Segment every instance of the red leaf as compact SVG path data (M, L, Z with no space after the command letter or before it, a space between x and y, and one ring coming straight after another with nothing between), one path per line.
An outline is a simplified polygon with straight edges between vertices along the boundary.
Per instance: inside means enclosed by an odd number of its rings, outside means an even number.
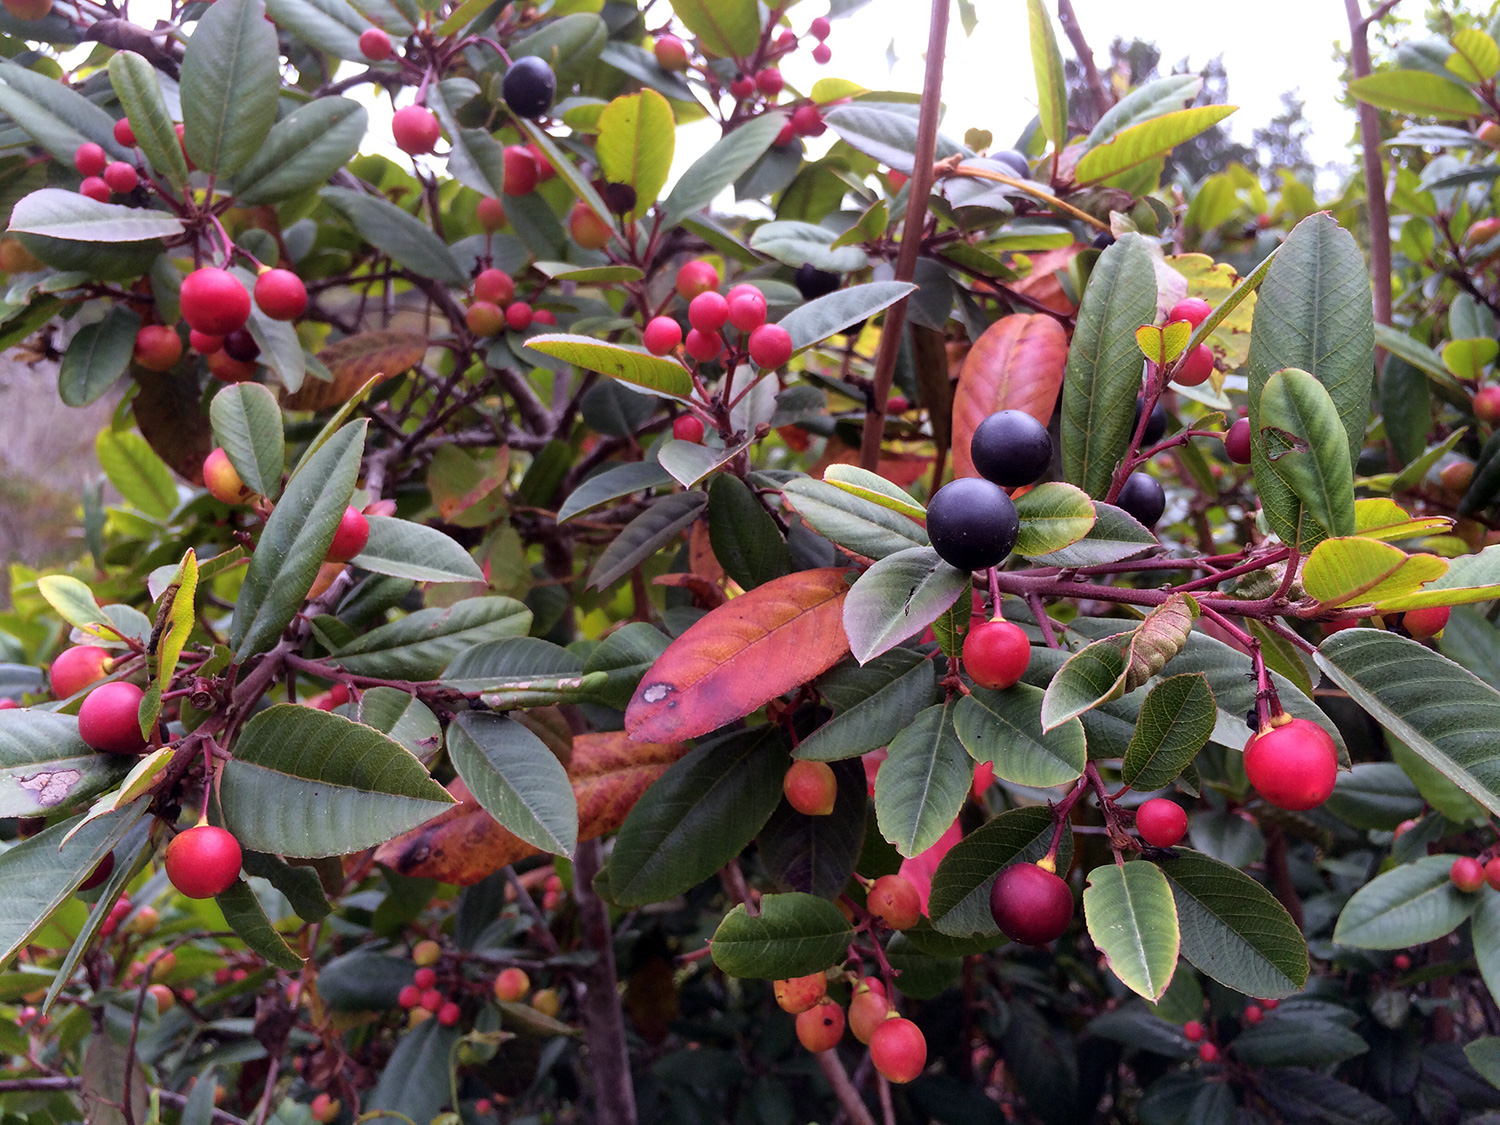
M1054 410L1067 361L1067 339L1063 328L1054 318L1041 314L1011 314L991 324L974 344L964 362L954 400L952 452L955 476L976 476L968 449L975 429L986 416L1001 409L1021 409L1046 426Z
M653 741L679 740L699 736L752 712L767 702L821 674L850 651L842 623L842 603L848 590L846 569L830 568L798 572L769 582L708 613L671 644L642 679L624 718L630 738Z

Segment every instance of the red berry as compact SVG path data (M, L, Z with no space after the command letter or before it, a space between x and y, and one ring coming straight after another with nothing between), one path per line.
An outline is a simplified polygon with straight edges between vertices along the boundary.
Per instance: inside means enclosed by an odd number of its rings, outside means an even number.
M769 67L762 70L755 75L755 87L760 93L769 98L773 98L780 93L784 86L784 78L779 69Z
M117 161L109 163L104 170L103 177L105 182L114 193L126 194L134 190L139 182L139 176L133 165L123 161Z
M517 301L508 306L505 312L507 326L514 331L523 331L531 326L533 318L533 312L529 302Z
M1479 890L1485 884L1485 870L1478 860L1470 856L1460 856L1454 860L1450 868L1450 878L1455 887L1466 893L1472 893Z
M378 28L371 27L366 29L360 34L358 42L361 53L373 61L383 61L389 58L393 50L391 40L386 32Z
M181 357L183 350L182 339L174 328L162 325L145 325L138 332L133 351L134 362L147 370L162 372L172 369Z
M473 290L476 299L500 305L508 304L515 296L515 284L511 277L503 271L495 268L488 268L481 271L474 281Z
M798 811L809 816L825 816L832 813L837 795L837 781L832 769L826 762L798 760L792 763L784 778L783 787L784 794L789 804Z
M820 42L827 39L831 32L831 22L825 17L820 16L813 19L809 27L809 34Z
M1248 418L1240 418L1234 422L1224 434L1223 441L1226 455L1231 462L1243 465L1251 463L1251 430Z
M551 310L545 309L535 310L533 320L534 324L549 326L556 326L558 322L556 316Z
M1186 811L1177 803L1165 798L1154 798L1142 803L1136 814L1136 827L1143 840L1154 847L1163 848L1173 847L1181 841L1187 832L1188 820Z
M1188 321L1195 329L1212 314L1212 308L1207 301L1200 298L1189 297L1185 298L1174 305L1167 315L1168 322L1175 321Z
M743 100L750 97L755 91L755 81L751 78L742 74L731 81L729 88L731 95L738 100Z
M775 980L773 984L773 994L778 1005L789 1014L798 1015L812 1008L827 994L827 979L825 973L820 972L799 977Z
M1206 1042L1199 1045L1198 1052L1200 1059L1205 1063L1213 1063L1217 1061L1219 1057L1219 1051L1216 1044Z
M693 358L701 362L707 362L716 359L722 350L723 342L720 336L716 333L708 334L692 328L687 335L685 345L688 352Z
M476 300L469 305L465 312L465 322L470 331L478 336L487 337L496 335L504 329L506 322L505 312L497 305L488 301Z
M729 310L727 300L716 291L706 291L693 298L689 305L689 322L693 328L704 334L717 333L728 320Z
M592 250L601 250L607 246L613 234L613 230L609 223L599 217L592 208L580 199L570 210L568 223L570 236L582 248Z
M1317 724L1305 719L1293 719L1286 723L1258 733L1247 742L1244 751L1244 767L1251 784L1268 803L1287 810L1304 811L1322 804L1333 791L1337 776L1337 751L1332 738Z
M503 194L511 196L520 196L528 194L536 187L539 177L539 170L535 159L528 148L517 145L505 147L503 151Z
M502 969L496 977L492 986L495 997L502 1002L513 1002L521 1000L531 988L529 978L524 970L514 967Z
M211 374L225 383L235 383L249 381L253 379L258 369L256 362L238 360L222 349L208 355L208 366Z
M678 271L675 283L676 292L685 300L690 301L701 293L718 289L720 282L718 271L709 263L700 259L693 259L683 264Z
M327 561L340 563L350 561L364 550L369 538L369 521L358 509L348 506L340 520L326 557Z
M326 1092L320 1092L312 1100L309 1106L309 1112L313 1119L323 1125L329 1125L337 1119L341 1107L339 1102Z
M538 168L538 183L544 183L554 178L557 172L547 157L534 142L529 142L526 146Z
M1259 1005L1266 1011L1275 1011L1279 1005L1279 999L1272 999L1262 998Z
M392 118L392 135L396 146L409 155L432 153L441 135L440 123L431 110L419 105L410 105L397 110Z
M845 1015L843 1009L830 998L825 997L810 1009L799 1014L796 1019L796 1030L799 1041L810 1052L817 1053L833 1049L842 1038L845 1027Z
M115 865L115 857L112 851L104 856L81 884L77 887L77 891L86 891L94 889L102 885L109 877Z
M1021 679L1029 664L1031 652L1029 639L1023 630L1015 624L996 618L979 624L971 628L964 640L962 652L964 667L975 683L986 688L1001 690L1011 687Z
M900 875L885 875L876 880L868 893L867 906L871 914L880 919L893 930L904 930L912 928L920 921L922 911L920 897L916 887L907 879Z
M748 333L759 327L765 322L767 311L764 295L755 286L741 285L730 291L727 301L729 323L739 331Z
M1434 606L1410 610L1403 615L1402 624L1411 637L1417 640L1426 640L1440 633L1446 625L1450 617L1451 606Z
M78 172L85 177L99 177L105 169L109 159L103 147L93 142L85 142L76 149L74 156L74 165Z
M123 754L138 754L146 747L146 740L141 734L138 709L145 692L134 684L122 681L114 681L95 688L84 700L78 715L80 737L92 748L101 752Z
M498 199L491 197L482 197L477 205L476 214L481 226L488 232L492 233L504 227L507 221L503 203Z
M398 1003L402 1008L407 1009L415 1007L420 1003L421 991L416 985L412 984L403 987L398 994Z
M193 328L189 333L189 346L196 352L200 354L209 355L218 351L223 347L224 339L223 335L212 335L200 332Z
M1485 877L1491 887L1500 890L1500 856L1487 862L1484 869Z
M1191 1042L1198 1042L1202 1040L1204 1035L1204 1028L1200 1021L1194 1020L1190 1020L1183 1025L1183 1032L1185 1037Z
M779 132L773 143L777 148L784 148L793 144L796 140L798 133L789 119L783 126Z
M782 51L789 51L794 50L798 42L798 37L795 32L790 29L784 29L779 35L776 42L777 48Z
M264 314L273 320L290 321L302 315L308 305L308 296L305 284L294 271L275 267L258 275L254 288L254 301Z
M413 982L416 987L424 992L434 989L437 979L437 975L435 970L429 967L421 967L414 973Z
M436 1017L439 1024L445 1027L451 1027L458 1023L461 1016L461 1009L457 1003L450 1001L442 1004L437 1010Z
M117 142L123 146L134 147L136 143L136 138L128 119L123 118L116 121L113 126L113 134Z
M826 65L831 59L832 52L826 43L819 43L811 53L815 62L820 65Z
M111 664L111 653L102 647L90 645L81 645L67 648L54 659L49 673L52 691L57 698L64 699L105 677Z
M1254 1004L1246 1005L1243 1014L1245 1022L1253 1026L1259 1023L1263 1018L1264 1013L1262 1008Z
M241 847L233 835L223 828L207 824L200 824L176 836L166 849L165 864L168 877L175 888L189 899L204 899L214 897L231 887L239 876L242 860Z
M196 269L184 279L180 292L181 313L189 327L203 333L221 337L245 327L251 311L251 297L237 277L227 270L214 267Z
M871 1062L877 1071L890 1082L907 1083L919 1076L926 1065L927 1047L924 1035L915 1024L904 1018L892 1015L873 1032L869 1045Z
M643 333L643 341L646 348L652 355L665 356L682 342L682 329L677 321L669 317L659 316L648 322Z
M1478 390L1473 399L1472 408L1476 418L1485 423L1492 426L1500 421L1500 384L1492 384L1483 387Z
M0 710L21 709L21 704L15 699L7 697L0 697Z
M874 1033L887 1019L891 1011L890 1003L877 978L866 978L856 986L848 1008L848 1020L851 1031L860 1043L869 1044Z
M441 993L435 988L427 988L422 993L420 1000L420 1006L430 1012L436 1013L445 1002Z
M1007 937L1024 944L1041 945L1056 939L1066 930L1072 918L1074 906L1072 893L1066 882L1054 873L1034 863L1019 862L1005 868L997 878L991 890L990 909L996 924Z
M657 62L664 70L677 71L686 69L689 58L688 46L680 39L671 35L663 35L657 39L654 45L654 54Z
M818 107L812 104L803 104L794 110L790 120L791 126L797 135L814 137L822 135L827 130Z
M1174 381L1183 386L1196 386L1207 380L1214 370L1215 360L1212 350L1205 344L1200 344L1189 353L1175 376Z
M886 413L893 416L897 416L904 413L910 408L910 404L904 396L899 394L890 396L887 401L886 408Z
M748 342L750 357L755 364L763 369L779 368L789 361L793 351L793 344L789 333L778 324L763 324L750 334Z
M1393 965L1398 971L1405 972L1411 968L1412 962L1410 956L1404 953L1399 953L1393 959Z
M102 178L95 176L89 176L82 181L79 188L79 194L102 203L110 201L111 190L108 184Z
M705 432L705 426L701 419L693 415L684 414L674 419L672 426L672 434L675 439L693 443L701 443Z

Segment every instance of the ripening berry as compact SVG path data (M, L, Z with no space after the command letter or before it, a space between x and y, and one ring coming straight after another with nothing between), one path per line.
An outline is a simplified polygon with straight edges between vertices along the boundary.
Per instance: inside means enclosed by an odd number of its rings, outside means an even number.
M208 354L207 365L211 374L222 382L229 383L237 383L252 380L258 369L256 362L237 360L222 349Z
M135 189L139 182L139 176L135 167L125 161L114 161L107 165L103 173L103 179L112 191L119 194L127 194Z
M205 488L217 499L226 504L242 504L252 495L245 487L237 471L222 448L214 448L204 461L203 474Z
M837 795L837 781L832 769L826 762L798 760L792 763L784 778L783 790L788 803L799 812L809 816L826 816L833 812Z
M784 87L784 78L780 70L772 67L767 67L758 72L755 76L755 87L760 93L768 98L774 98Z
M1393 959L1393 966L1399 971L1404 972L1409 970L1412 965L1412 960L1410 956L1404 953L1399 953Z
M1174 378L1174 382L1185 387L1196 386L1206 381L1214 371L1215 358L1211 348L1205 344L1199 344L1184 359Z
M414 973L413 982L423 992L434 989L437 979L436 971L429 967L421 967Z
M764 324L751 332L748 341L749 354L753 362L759 367L767 370L781 367L789 361L793 352L793 342L788 332L778 324Z
M1186 836L1188 824L1187 813L1178 803L1165 798L1153 798L1143 803L1136 813L1136 827L1141 837L1146 843L1159 848L1172 848Z
M703 421L695 415L683 414L672 421L672 434L675 439L693 443L701 443L705 433L705 427Z
M657 356L666 356L682 342L682 332L680 324L670 317L658 316L647 323L643 333L643 343L650 353Z
M308 305L308 294L305 284L294 271L275 267L260 273L255 283L253 293L255 303L267 317L279 321L291 321L302 315Z
M503 228L507 222L507 218L503 204L499 199L491 197L482 197L477 205L476 210L476 215L481 225L487 233L492 233Z
M561 1006L561 995L556 989L548 988L539 990L531 997L530 1006L535 1010L546 1016L556 1018Z
M893 1014L872 1033L869 1045L871 1061L877 1071L889 1081L895 1083L907 1083L919 1076L926 1065L927 1047L924 1034L913 1022Z
M123 146L132 147L136 146L136 138L128 119L121 118L115 122L112 130L116 141Z
M719 288L720 280L717 270L709 263L700 259L691 259L679 268L675 282L676 293L685 300L690 301L701 293Z
M431 1013L435 1013L441 1008L445 1001L440 991L435 988L430 987L423 990L420 1000L420 1007Z
M797 1015L810 1009L826 995L827 987L827 979L825 973L820 972L799 977L776 980L773 984L773 993L778 1006L790 1014Z
M753 286L743 285L731 290L727 300L729 323L737 330L747 333L751 332L765 323L767 312L767 305L763 294Z
M211 335L192 329L189 333L188 342L191 349L199 354L210 355L222 349L224 341L224 337L220 335Z
M457 1024L461 1016L461 1010L458 1004L450 1001L444 1003L437 1009L436 1016L438 1023L445 1027L451 1027Z
M809 27L809 34L820 42L827 39L831 33L831 24L828 18L820 16L813 19Z
M1333 791L1337 776L1337 750L1332 738L1316 723L1299 718L1257 733L1247 743L1244 750L1244 765L1248 779L1260 795L1272 805L1292 811L1304 811L1322 804Z
M1474 396L1472 403L1472 409L1477 419L1491 426L1500 421L1500 384L1490 384L1479 389Z
M900 394L891 395L887 400L886 409L887 415L898 416L905 413L910 408L910 404L906 397Z
M1029 664L1031 652L1029 638L1019 626L998 617L974 626L965 637L962 649L964 670L977 685L1003 691L1020 681Z
M584 249L593 250L601 250L607 246L612 236L613 230L610 224L598 216L592 208L581 200L574 204L569 214L569 232L574 242Z
M1043 945L1061 936L1071 922L1074 908L1073 895L1066 882L1054 873L1034 863L1019 862L1006 867L997 878L991 890L990 902L992 917L1003 934L1022 944Z
M853 1034L860 1043L868 1044L874 1033L886 1020L892 1009L883 988L877 978L865 978L855 987L848 1009L848 1023Z
M738 100L744 100L752 96L755 91L755 83L752 77L741 74L735 77L730 83L729 90L732 96Z
M523 999L530 990L530 981L525 971L515 967L508 967L497 974L493 984L493 992L497 1000L505 1002L514 1002Z
M813 60L820 65L826 65L831 59L832 54L831 49L826 43L819 43L813 49L811 53Z
M1198 1042L1202 1040L1204 1035L1204 1028L1201 1022L1196 1020L1189 1020L1183 1026L1183 1032L1185 1037L1191 1042Z
M147 989L147 993L155 1000L159 1014L165 1012L174 1006L177 999L169 986L162 984L152 984Z
M309 1112L313 1119L323 1125L329 1125L337 1119L341 1109L340 1102L327 1093L323 1092L315 1096L309 1106Z
M1440 634L1448 622L1451 612L1451 606L1433 606L1406 611L1402 618L1402 625L1414 640L1425 640Z
M1454 886L1466 893L1472 893L1479 890L1485 884L1485 870L1478 860L1470 856L1460 856L1454 860L1450 868L1450 878Z
M392 134L395 145L409 155L419 155L433 152L441 135L441 129L438 119L432 111L421 105L410 105L396 111L392 119Z
M398 1004L405 1009L413 1008L419 1005L422 991L413 984L402 987L398 994Z
M165 866L169 880L178 891L188 898L203 899L214 897L234 884L239 875L242 861L241 847L233 835L223 828L203 822L175 837L166 849Z
M104 204L109 201L111 194L109 186L103 179L97 176L90 176L83 179L79 188L79 194Z
M92 890L102 885L109 877L115 867L115 857L113 851L107 853L95 866L91 872L75 890L82 892ZM169 952L168 957L173 957Z
M503 306L513 300L515 295L515 285L513 279L505 272L496 268L486 268L479 273L473 282L473 292L476 299Z
M1248 418L1239 418L1224 433L1223 442L1226 455L1231 462L1243 465L1251 464L1251 430Z
M259 358L260 348L254 336L246 329L239 329L225 335L223 343L223 350L230 357L241 362L250 363Z
M533 310L529 303L522 301L516 301L507 306L505 313L506 322L509 329L513 331L523 331L531 326L533 319Z
M75 151L73 163L80 175L87 177L99 177L108 165L108 157L103 147L93 142L83 142Z
M728 303L722 295L715 291L707 291L698 295L691 300L688 313L690 326L700 332L706 334L717 333L727 323L729 312Z
M724 340L716 333L704 333L692 328L688 333L684 344L689 355L700 362L708 362L717 358L722 350Z
M1244 1009L1243 1016L1246 1023L1253 1026L1259 1023L1263 1019L1264 1013L1262 1008L1254 1004L1250 1004Z
M1205 299L1193 297L1185 298L1174 305L1167 315L1167 321L1187 321L1195 329L1212 314L1212 308Z
M442 952L442 946L436 941L428 939L419 942L413 946L411 958L414 964L423 967L434 965L440 960Z
M824 997L811 1008L798 1015L796 1021L796 1030L799 1041L809 1052L817 1053L833 1049L842 1038L846 1022L843 1009L830 998Z
M469 330L477 336L486 337L497 335L504 329L506 322L505 312L499 306L488 301L476 300L465 309L465 323Z
M145 325L138 331L132 357L136 364L148 370L162 372L169 370L180 360L183 352L182 339L174 328L163 325Z
M146 748L147 742L140 729L139 708L144 693L140 687L126 681L113 681L96 687L84 700L78 714L79 737L96 751L119 754L137 754Z
M370 532L368 519L357 509L349 505L340 520L326 556L326 561L339 563L348 562L363 551L368 541Z
M373 61L383 61L391 57L393 49L391 41L387 33L381 29L372 27L366 29L360 34L358 43L361 53L367 58Z
M668 71L681 71L687 68L689 57L687 45L680 38L670 35L663 35L657 39L654 45L654 55L659 66Z
M885 875L876 880L868 893L867 906L871 914L880 919L893 930L906 930L916 925L921 919L921 901L916 887L907 879L899 875Z
M532 192L538 183L539 171L536 162L529 149L523 145L505 146L503 153L503 164L504 168L502 189L504 194L510 196L522 196Z
M537 325L541 325L550 327L556 326L558 322L555 313L548 309L534 310L533 323Z
M1217 1061L1219 1057L1219 1051L1216 1045L1208 1042L1204 1042L1199 1045L1198 1052L1200 1059L1205 1063L1213 1063Z
M246 326L251 310L251 296L233 273L216 267L204 267L189 273L182 283L179 296L182 316L191 328L203 333L223 337Z

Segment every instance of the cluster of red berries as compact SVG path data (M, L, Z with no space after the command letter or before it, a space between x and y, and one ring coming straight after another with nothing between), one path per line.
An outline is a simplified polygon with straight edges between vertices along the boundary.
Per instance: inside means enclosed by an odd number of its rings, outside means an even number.
M514 280L501 269L490 267L480 271L472 285L473 298L465 312L466 325L471 332L480 337L494 336L505 330L524 331L536 324L550 326L557 324L555 315L548 309L537 310L527 301L517 300Z
M1494 889L1500 890L1500 857L1492 858L1485 862L1471 856L1460 856L1455 858L1450 868L1450 879L1454 886L1466 893L1478 892L1486 883Z
M438 974L432 967L424 966L415 971L412 984L403 987L398 994L398 1003L404 1009L427 1013L417 1019L435 1017L441 1026L450 1027L456 1025L461 1016L461 1009L456 1002L448 998L437 988Z
M736 285L724 296L717 291L720 281L717 270L709 263L697 258L682 265L676 277L676 292L687 302L690 328L685 341L686 352L697 362L717 361L729 346L722 332L728 325L744 335L743 349L753 363L765 371L780 367L790 360L794 347L789 333L778 324L766 324L767 308L764 296L758 288L749 284ZM643 344L652 355L665 356L685 342L678 320L662 315L649 320L643 332ZM739 350L730 348L731 357Z
M1182 1027L1183 1035L1189 1042L1198 1044L1198 1053L1200 1060L1206 1063L1218 1062L1221 1053L1216 1044L1206 1039L1208 1030L1200 1020L1189 1020ZM1241 1015L1245 1023L1251 1026L1257 1025L1263 1020L1265 1013L1276 1010L1280 1002L1274 998L1258 999L1246 1005Z
M135 190L139 183L139 174L134 165L124 161L110 161L103 147L93 142L85 142L76 149L74 156L74 166L83 178L79 188L80 193L99 202L109 202L112 193L127 194Z
M1199 344L1186 357L1182 358L1173 379L1179 384L1187 387L1196 386L1206 381L1214 371L1216 361L1211 348L1206 344ZM1167 323L1186 322L1195 329L1212 314L1212 307L1202 298L1186 298L1176 304L1167 314Z
M834 1049L842 1039L847 1025L859 1042L869 1047L872 1066L890 1082L907 1083L919 1076L926 1065L927 1049L925 1037L915 1023L896 1014L884 984L878 977L862 977L854 986L846 1018L845 1010L827 993L827 974L817 973L773 982L776 1001L783 1010L796 1017L796 1032L801 1045L815 1054Z

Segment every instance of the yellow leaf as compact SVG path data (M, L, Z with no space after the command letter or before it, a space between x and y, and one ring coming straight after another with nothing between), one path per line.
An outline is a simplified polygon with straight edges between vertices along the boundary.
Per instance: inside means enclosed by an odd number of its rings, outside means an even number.
M1355 536L1325 540L1312 551L1303 568L1302 581L1307 592L1324 604L1331 606L1380 601L1410 594L1446 573L1449 564L1433 555L1409 555L1397 547L1371 539Z
M1206 254L1192 253L1166 257L1166 263L1188 280L1187 296L1202 298L1216 309L1241 278L1231 265L1217 262ZM1226 357L1222 365L1226 370L1234 370L1247 361L1251 326L1258 294L1250 293L1216 328L1207 341Z
M98 604L88 586L81 581L65 575L50 575L37 579L37 589L52 607L66 622L90 636L108 641L118 641L122 638Z
M1361 537L1388 542L1425 536L1446 531L1452 527L1454 522L1451 518L1439 516L1414 518L1393 501L1385 498L1356 499L1355 508L1355 534Z
M160 599L158 621L166 620L168 624L160 640L158 650L158 680L163 685L170 685L180 655L192 630L195 618L194 607L198 576L198 567L195 552L190 548L183 557L177 574Z

